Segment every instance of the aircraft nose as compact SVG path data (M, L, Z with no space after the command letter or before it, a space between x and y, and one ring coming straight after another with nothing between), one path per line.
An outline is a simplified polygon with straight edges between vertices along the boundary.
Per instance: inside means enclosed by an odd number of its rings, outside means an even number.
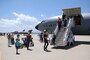
M39 26L38 24L35 28L38 30L38 26Z

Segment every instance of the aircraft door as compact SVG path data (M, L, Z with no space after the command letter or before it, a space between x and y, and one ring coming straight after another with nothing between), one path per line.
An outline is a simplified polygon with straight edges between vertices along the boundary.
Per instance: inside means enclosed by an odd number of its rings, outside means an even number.
M76 25L81 25L81 15L77 15L79 16L74 16L75 24Z
M79 7L75 7L77 8L71 8L63 9L63 14L69 17L73 17L75 21L75 25L81 25L81 8ZM64 16L63 17L64 19Z

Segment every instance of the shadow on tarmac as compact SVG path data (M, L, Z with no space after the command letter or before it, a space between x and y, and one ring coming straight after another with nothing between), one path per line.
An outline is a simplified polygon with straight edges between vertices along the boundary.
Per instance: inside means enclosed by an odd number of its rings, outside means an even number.
M67 50L75 47L79 45L90 45L90 41L75 41L75 44L70 46L66 45L68 46L61 47L63 46L52 47L52 49L63 49Z
M51 50L44 50L47 52L51 52Z

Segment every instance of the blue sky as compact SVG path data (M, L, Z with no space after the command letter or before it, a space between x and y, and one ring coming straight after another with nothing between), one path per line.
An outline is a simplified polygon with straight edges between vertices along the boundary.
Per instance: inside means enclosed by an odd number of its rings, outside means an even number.
M31 29L35 30L34 26L35 28L35 24L36 25L44 19L50 17L60 15L62 14L62 9L66 8L81 7L82 14L83 13L85 13L90 12L90 7L89 9L90 4L90 0L0 0L0 29L1 27L0 32L1 32L18 31L16 30L21 31L24 29L29 30L27 29Z

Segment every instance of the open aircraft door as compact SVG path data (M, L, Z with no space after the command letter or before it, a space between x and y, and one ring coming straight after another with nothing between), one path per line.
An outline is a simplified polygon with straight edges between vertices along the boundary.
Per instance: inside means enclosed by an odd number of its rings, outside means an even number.
M71 8L63 9L63 15L65 15L69 17L73 17L75 21L75 25L81 25L81 16L82 18L81 12L81 8L79 7L75 8Z

